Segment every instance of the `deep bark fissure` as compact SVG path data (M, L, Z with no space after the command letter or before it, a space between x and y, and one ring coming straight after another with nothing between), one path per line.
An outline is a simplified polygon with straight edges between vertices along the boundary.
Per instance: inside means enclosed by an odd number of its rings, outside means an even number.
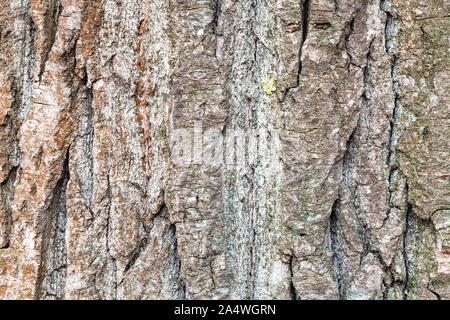
M14 185L16 180L18 168L17 166L11 168L6 178L0 185L0 198L1 202L2 214L1 221L4 226L3 229L3 234L4 244L0 248L1 249L5 249L9 248L10 244L10 236L13 224L12 214L12 210L11 206L14 199Z
M214 276L213 260L212 257L209 261L209 271L211 274L211 282L212 280L213 289L216 289L216 282Z
M390 131L387 146L388 152L386 160L388 165L391 167L391 174L393 170L395 170L394 166L395 140L394 142L396 127L396 123L398 118L398 114L400 106L398 87L397 71L398 65L398 58L394 50L395 45L394 41L395 33L395 23L394 18L391 13L388 9L389 0L383 0L380 2L381 10L386 14L385 31L385 49L386 53L390 56L391 60L391 76L392 86L394 97L394 106L392 116L390 120Z
M14 199L14 185L16 178L18 168L20 164L20 149L18 135L19 129L17 125L17 114L21 104L22 91L17 83L17 79L14 77L11 82L10 86L10 90L12 93L13 100L11 104L10 110L6 110L7 112L0 126L0 142L13 144L9 147L13 150L8 150L0 149L1 154L0 157L5 157L5 151L10 153L6 155L7 160L3 168L4 172L3 181L0 181L0 230L1 234L0 243L0 249L7 249L10 245L10 234L13 226L12 211L11 205ZM1 103L0 100L0 112L3 112Z
M357 122L352 131L346 143L346 147L342 161L342 177L339 188L351 188L351 200L357 220L363 230L362 239L363 252L361 253L360 264L365 256L370 252L371 248L370 240L371 236L367 223L362 220L359 213L360 209L358 203L358 183L352 180L352 172L354 159L354 153L358 151L356 143L356 136L363 125L362 120L369 128L368 119L367 121L370 105L370 97L371 89L370 74L371 52L374 40L372 39L368 47L366 58L366 65L364 68L362 77L364 90L361 99L361 110L358 116ZM344 299L346 293L347 279L347 275L345 261L345 253L343 252L340 232L341 232L339 216L340 206L340 194L333 204L330 219L330 232L331 248L333 253L332 260L336 277L337 279L340 299ZM353 17L350 23L350 32L345 36L344 45L350 64L357 66L352 62L352 58L349 53L348 44L349 37L354 31L354 23L356 18ZM357 184L352 188L352 182ZM356 16L361 9L358 9Z
M408 249L411 225L412 221L411 219L412 217L412 205L408 203L407 205L406 214L406 219L405 230L403 234L403 243L402 252L405 271L405 282L403 288L403 298L405 301L408 297L409 282L410 274L410 270L408 253Z
M26 9L30 26L29 30L23 32L26 33L30 43L29 47L25 45L21 55L25 59L28 53L30 60L28 64L24 62L24 87L22 91L22 101L20 111L20 120L22 121L26 119L30 111L32 102L33 80L34 71L36 62L36 49L35 47L37 30L31 15L31 1L28 1ZM26 52L28 48L29 52Z
M36 30L31 13L31 1L25 1L22 8L18 9L11 9L16 10L18 19L22 20L23 24L20 37L18 41L22 46L19 52L20 58L20 64L16 74L10 73L8 77L9 89L12 97L12 101L9 110L0 100L0 113L7 111L5 117L0 125L0 142L5 146L1 148L2 158L6 156L7 161L1 165L4 172L3 181L0 182L0 209L1 213L0 220L1 237L0 242L0 249L9 249L11 241L11 233L13 229L12 206L14 200L16 180L20 180L21 172L20 168L22 155L20 150L19 133L23 122L26 118L30 109L33 83L32 81L33 77L35 60L35 40ZM0 34L0 44L8 43L10 35L8 28L5 33ZM0 55L0 66L3 72L4 62L6 62L6 67L15 60L4 61L4 56Z
M345 259L345 253L342 247L342 242L340 218L339 216L341 197L341 188L346 188L351 186L351 165L353 156L352 151L354 147L356 133L359 127L360 118L354 127L346 143L346 146L344 154L342 158L342 170L337 199L333 203L329 220L330 243L332 252L332 263L338 286L339 297L341 300L345 298L348 274ZM351 192L352 198L352 203L354 207L355 213L358 216L357 194L356 195L357 184ZM359 218L357 222L362 223Z
M51 297L58 299L64 298L65 279L66 277L67 251L65 239L67 212L66 202L67 198L67 186L70 179L69 163L70 155L70 145L65 156L60 177L55 186L54 191L45 208L39 215L39 220L41 241L40 262L38 269L36 284L35 299L45 299Z
M47 8L47 12L45 12L44 31L46 33L47 41L45 49L41 58L40 70L38 75L39 83L41 83L42 77L45 71L45 68L50 55L52 49L56 39L58 21L62 11L62 5L61 0L54 0L49 3L49 7Z
M300 81L303 69L302 59L303 49L308 36L310 21L310 10L311 12L310 6L311 0L302 0L301 5L300 3L301 9L301 39L300 44L298 50L298 66L295 85L287 87L283 93L281 99L281 103L285 102L285 101L289 94L290 90L300 87Z
M174 264L175 270L175 279L178 283L178 287L181 292L179 292L184 300L189 299L188 294L186 288L186 284L182 274L182 266L180 254L178 250L178 244L177 229L175 224L171 224L169 228L169 232L174 240L172 250L169 251L169 260Z
M293 261L294 257L293 254L290 258L289 263L290 281L290 289L291 299L294 300L298 300L298 296L294 283L294 278L293 265Z
M334 271L338 286L339 297L342 301L345 295L345 289L346 285L345 282L344 257L344 253L342 249L340 231L339 210L339 206L340 200L339 198L334 201L332 208L329 222L330 234L330 241L332 253L332 263Z
M217 32L219 21L220 12L222 3L222 0L213 0L213 23L212 21L213 27L213 34L217 36Z
M298 55L299 62L299 67L297 75L297 88L300 84L300 80L302 72L303 67L302 62L302 56L304 44L306 41L308 34L309 29L310 11L310 1L312 0L303 0L302 7L302 38L299 50L299 57Z
M94 157L93 153L95 132L94 121L93 95L92 87L86 87L86 99L87 117L88 117L87 121L88 147L88 155L89 159L88 166L89 173L88 188L88 195L87 200L89 209L92 216L93 216L92 208L92 204L94 189Z
M392 198L393 194L392 185L394 182L394 174L399 171L396 155L396 139L397 125L400 109L400 100L398 88L397 70L398 66L398 57L395 52L395 38L396 34L395 25L395 20L390 10L391 0L383 0L380 2L381 10L386 14L385 31L385 50L391 59L391 75L392 87L394 98L392 115L390 121L390 128L387 146L387 151L386 162L389 167L388 190L388 204L389 208L388 217L392 208ZM408 244L411 225L412 205L408 202L409 188L407 181L405 185L406 199L405 207L406 213L405 230L403 234L402 247L402 252L405 274L402 293L404 299L408 299L408 290L410 274L408 251Z
M353 58L349 52L348 44L349 42L350 37L354 31L354 24L356 17L354 16L350 22L349 25L349 30L344 39L344 46L346 51L347 57L348 55L349 61L347 71L350 72L350 65L352 65L356 67L360 67L353 62Z
M355 129L355 133L360 125L361 127L363 120L364 122L370 137L370 125L368 119L370 111L371 103L372 92L373 88L372 87L370 70L371 66L371 57L374 40L373 38L369 45L366 57L366 64L363 71L363 85L364 91L361 98L362 100L362 108L358 122L357 129ZM354 202L355 212L359 222L363 229L363 251L361 255L360 264L361 265L364 257L371 251L371 232L367 224L367 222L362 220L360 216L360 210L359 206L355 205L357 197L356 191L357 192L358 185L356 182L356 186L354 190L354 196L353 194Z
M391 171L393 171L397 168L394 165L394 152L395 154L394 145L394 135L395 133L397 116L399 103L398 97L398 93L396 92L395 91L395 96L394 107L392 117L390 121L390 131L387 146L388 152L387 150L387 155L386 159L387 163L391 167Z

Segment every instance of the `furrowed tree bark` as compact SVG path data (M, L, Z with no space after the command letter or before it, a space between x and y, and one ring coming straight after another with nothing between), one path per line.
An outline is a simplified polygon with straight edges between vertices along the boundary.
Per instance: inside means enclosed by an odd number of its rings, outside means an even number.
M1 0L0 5L0 299L450 299L449 80L449 1L441 0ZM184 162L173 160L182 154Z

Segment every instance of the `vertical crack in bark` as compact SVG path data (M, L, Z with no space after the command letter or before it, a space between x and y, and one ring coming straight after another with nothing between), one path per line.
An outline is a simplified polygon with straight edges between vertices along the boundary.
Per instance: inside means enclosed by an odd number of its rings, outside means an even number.
M216 284L214 276L213 259L212 257L209 261L209 271L211 274L211 282L212 280L213 289L216 289Z
M362 97L362 109L356 130L357 130L360 125L361 127L363 120L368 132L370 132L370 125L368 120L371 104L372 90L371 77L370 79L371 56L373 47L374 39L372 39L369 45L366 58L366 64L364 68L363 75L363 85L364 91ZM366 221L363 221L359 215L360 209L356 202L358 184L356 181L356 186L354 190L354 206L357 217L364 230L363 237L363 250L360 261L360 266L363 260L363 259L371 250L371 233Z
M117 263L115 257L111 254L111 250L109 240L109 234L111 225L110 218L111 220L112 199L110 179L110 173L108 170L107 177L107 187L106 191L107 195L107 201L108 201L107 205L106 230L106 250L108 257L112 264L113 268L113 280L114 286L113 290L114 292L113 296L115 301L117 298L117 289L118 285L117 276Z
M11 93L12 99L10 107L4 110L6 114L0 126L0 143L4 146L0 146L0 157L6 160L3 165L4 174L3 181L0 181L0 231L3 235L0 239L0 249L7 249L10 245L10 235L13 223L12 216L12 210L11 206L14 199L14 185L16 178L21 156L18 136L20 128L19 112L23 101L23 89L21 83L21 79L15 76L11 76L9 87ZM3 107L0 100L0 108L4 108Z
M356 17L356 13L355 15L352 19L349 24L349 30L347 34L346 33L344 41L344 45L346 52L346 53L349 59L349 62L347 68L347 72L350 73L350 65L352 65L358 67L355 63L354 64L353 58L349 52L348 44L349 42L350 37L354 31L354 24Z
M87 123L88 145L88 155L89 159L88 166L89 174L88 189L88 193L87 198L88 208L92 217L94 217L92 210L92 204L94 189L94 169L93 148L95 131L94 126L94 119L93 96L93 92L92 87L86 87L86 97L87 115L88 119Z
M381 10L386 14L385 31L385 50L391 59L391 75L392 87L394 98L392 115L390 121L390 130L387 145L387 150L386 163L389 167L388 194L388 204L389 208L388 217L392 208L393 204L391 203L393 194L392 187L394 180L394 173L399 170L396 158L396 145L397 141L396 136L398 130L397 125L401 108L398 87L397 68L398 70L398 57L395 48L395 37L397 33L395 25L395 20L391 12L391 0L381 0L380 5ZM408 295L410 273L408 253L407 251L411 225L412 205L408 201L409 188L407 180L405 184L406 200L406 215L405 230L403 234L402 253L405 272L405 278L403 286L403 299L407 299Z
M213 18L213 23L212 21L213 27L213 34L216 35L217 35L218 24L219 22L219 18L222 2L222 0L212 0L213 2L213 11L214 9Z
M285 89L282 95L280 102L283 103L291 90L300 87L300 80L302 73L303 69L302 58L303 51L303 47L308 37L311 6L311 0L302 0L301 5L301 28L302 36L298 50L298 64L297 77L295 86L290 86Z
M348 267L345 260L345 253L343 249L343 240L341 234L342 233L339 214L340 212L341 191L339 190L338 198L334 202L331 211L329 224L330 228L330 241L332 253L332 263L338 286L340 300L345 298L348 274ZM354 147L355 134L358 129L360 118L358 121L347 141L344 155L342 159L342 176L339 188L349 187L352 178L351 175L352 151ZM356 193L357 185L352 191L352 201L358 220L364 228L364 244L366 241L366 230L365 226L358 217L359 208L356 203L357 195Z
M366 58L366 65L363 72L363 85L364 91L361 97L362 103L362 108L357 123L349 137L346 146L345 152L342 161L342 179L339 188L351 188L351 196L353 206L357 220L363 229L363 251L361 255L360 264L365 256L371 251L370 236L370 231L367 225L361 218L359 213L360 209L357 203L358 195L357 193L358 183L352 180L351 171L354 160L354 154L359 149L353 150L358 147L355 141L358 130L363 125L362 121L365 121L367 127L369 127L367 120L370 104L370 99L371 87L369 70L371 61L371 52L374 42L373 38L369 45ZM345 253L342 247L342 241L340 219L339 215L340 209L340 194L333 204L330 217L330 240L332 252L332 262L338 285L339 294L340 300L345 298L348 274L348 268L345 261ZM345 41L345 48L349 57L350 63L352 58L348 52L347 44L349 35L347 35ZM350 35L354 30L354 17L350 24ZM351 185L352 182L356 184L353 188Z
M14 186L17 175L18 168L17 166L11 168L6 178L0 185L0 195L2 216L0 217L0 221L2 225L3 237L3 245L0 245L0 249L5 249L9 248L10 244L10 234L13 226L12 211L11 205L14 199Z
M301 5L301 29L302 35L298 51L298 66L296 82L295 86L291 86L286 88L282 95L280 102L283 103L286 99L291 89L299 88L300 84L300 80L303 69L302 58L303 48L308 36L310 20L310 10L311 0L302 0Z
M293 277L294 279L293 266L293 260L294 256L292 255L290 258L289 263L290 279L291 279L290 283L290 287L291 299L294 300L299 300L298 295L294 284Z
M52 196L44 210L40 213L38 222L40 227L41 242L40 263L38 271L36 286L35 299L64 299L66 274L66 262L67 262L65 237L66 229L66 216L67 212L66 203L66 194L68 182L70 178L69 165L70 146L67 150L62 169L61 175L55 186Z
M395 53L394 50L395 21L391 13L387 10L388 0L381 0L381 10L386 13L387 19L385 25L385 48L386 52L391 58L391 77L394 97L394 104L393 113L390 122L390 132L388 140L388 152L386 161L391 168L391 173L395 169L394 165L395 141L394 142L395 136L396 124L398 116L400 105L398 89L397 69L398 67L398 58Z
M170 236L173 240L169 253L169 257L168 262L172 263L173 269L173 273L172 275L173 279L176 283L176 291L174 294L174 296L178 295L181 299L188 299L185 282L182 276L181 262L181 258L179 254L178 247L178 242L176 225L172 224L169 228L168 232Z
M80 133L80 137L83 141L83 147L85 151L84 155L87 161L85 163L88 180L80 186L83 191L83 194L86 205L90 215L90 219L94 220L95 219L92 207L94 188L94 165L93 161L94 129L94 119L93 96L93 91L92 84L89 83L87 70L85 66L83 69L83 77L81 80L80 88L84 89L83 97L84 101L84 109L82 110L83 120L83 129ZM78 176L76 180L80 180Z
M335 12L338 12L340 8L339 4L339 0L334 0L335 8Z
M373 48L374 39L370 42L366 58L366 65L363 72L363 85L364 91L362 97L362 111L361 116L364 118L367 129L370 133L370 125L368 121L369 111L371 106L372 94L373 89L372 88L371 77L370 70L372 57L371 56Z
M45 67L56 38L57 28L59 18L62 11L62 5L61 0L54 0L50 2L49 6L44 14L45 15L44 22L44 29L45 37L48 37L45 41L44 51L41 58L40 68L38 78L41 84L42 77L45 71Z
M23 20L20 42L21 46L19 53L20 66L16 66L16 74L10 73L10 91L13 99L10 108L7 112L4 120L0 127L0 141L3 145L1 152L2 156L6 156L7 160L3 169L5 174L3 181L0 182L0 232L2 233L0 243L0 249L10 249L11 235L13 225L12 212L12 204L14 200L15 186L16 179L20 179L20 174L21 152L19 142L19 134L20 128L29 111L32 100L31 98L33 85L32 81L33 77L35 60L35 39L36 29L31 14L31 1L27 1L23 4L23 10L17 12Z
M35 46L37 30L34 22L32 18L31 9L31 1L28 1L26 5L27 19L28 19L29 29L23 31L26 36L27 40L29 40L29 46L25 45L23 47L22 55L22 59L26 61L23 65L24 70L23 73L24 78L22 83L24 83L20 108L20 122L24 121L28 116L29 112L31 108L32 101L33 79L34 72L36 61L36 46Z
M345 277L346 279L345 273L344 252L343 252L341 243L342 241L340 233L341 229L339 217L339 206L340 200L338 197L333 204L330 217L330 239L332 254L332 262L334 271L337 281L338 285L339 297L342 301L345 295Z
M398 58L395 54L394 49L395 22L391 13L388 9L390 8L390 0L382 0L380 3L382 11L386 13L385 34L385 48L386 52L391 58L391 78L394 97L394 104L392 116L390 120L390 130L387 145L387 150L386 163L390 168L388 185L389 203L388 203L390 211L392 207L391 201L392 197L392 187L394 173L399 168L395 162L395 135L400 105L398 89L397 69Z
M300 84L300 79L302 71L303 66L302 65L302 55L304 43L305 43L307 38L309 29L310 9L310 1L312 0L303 0L302 7L302 39L299 50L299 68L297 76L297 88Z
M408 250L409 238L410 234L412 210L412 206L411 204L407 204L406 217L406 223L405 230L403 236L403 246L402 251L404 263L405 271L405 281L403 289L403 298L405 301L408 297L409 284L410 270L409 265Z

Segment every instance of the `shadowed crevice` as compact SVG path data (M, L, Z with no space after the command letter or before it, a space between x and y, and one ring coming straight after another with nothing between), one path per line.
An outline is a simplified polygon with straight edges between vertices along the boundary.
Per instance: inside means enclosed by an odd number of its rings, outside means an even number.
M14 199L14 186L16 179L17 175L18 167L13 167L9 172L5 180L1 183L0 188L0 198L1 212L2 214L0 218L2 235L3 239L2 243L0 243L0 249L5 249L9 248L10 244L10 236L13 224L12 214L12 210L11 205Z
M339 208L340 200L338 197L333 204L330 217L330 239L332 254L332 262L335 276L337 281L339 293L339 298L342 300L345 295L345 290L346 286L345 281L346 277L344 267L344 253L342 247L341 231L341 227L339 217Z
M37 277L35 299L60 299L64 298L64 294L66 278L66 264L67 260L65 236L66 231L67 207L66 209L67 186L70 178L69 165L69 153L70 148L68 148L63 164L61 175L54 188L54 191L44 210L40 213L38 222L40 227L41 245L41 250L40 254L41 258Z
M214 35L217 35L218 26L219 22L220 11L221 11L222 0L213 0L213 8L214 12L213 17L213 23L212 21L213 27L213 31Z
M309 27L310 15L310 0L304 0L302 4L302 37L301 44L299 50L299 57L298 55L299 63L299 68L297 76L297 87L298 87L300 83L300 79L303 67L302 64L302 55L304 43L305 43L308 36Z
M411 233L412 217L412 205L408 204L407 203L406 217L405 230L403 236L403 243L402 252L404 264L405 272L405 282L403 288L403 298L405 301L408 297L408 295L410 272L410 267L408 253L408 247Z
M60 0L52 0L49 4L45 13L44 14L44 37L47 37L44 40L44 51L42 54L39 72L38 79L39 77L39 83L41 83L42 77L45 71L45 69L49 56L54 44L56 39L57 27L59 18L62 11L62 4Z
M171 281L175 284L175 288L173 296L184 300L189 298L186 288L186 284L183 276L181 259L179 251L178 244L177 229L175 224L171 224L167 232L168 238L172 239L171 244L169 250L169 254L168 261L172 271L171 277Z
M289 262L290 279L291 279L290 283L290 287L291 299L294 300L299 300L299 298L295 287L294 282L293 262L294 256L291 256Z

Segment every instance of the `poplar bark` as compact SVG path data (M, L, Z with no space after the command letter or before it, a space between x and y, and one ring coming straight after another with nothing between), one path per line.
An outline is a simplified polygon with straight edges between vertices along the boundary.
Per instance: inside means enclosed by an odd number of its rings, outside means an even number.
M0 299L450 299L449 76L449 1L440 0L0 0ZM214 164L204 158L210 147L204 133L210 130L222 141ZM173 158L181 138L183 150L194 151L190 163L176 163ZM232 146L241 151L244 161L229 162Z

